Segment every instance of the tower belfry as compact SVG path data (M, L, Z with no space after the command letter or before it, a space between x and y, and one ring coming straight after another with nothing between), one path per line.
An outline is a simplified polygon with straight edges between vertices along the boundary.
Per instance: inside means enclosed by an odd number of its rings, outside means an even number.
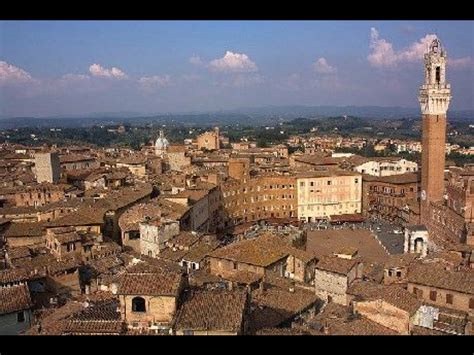
M447 55L439 40L435 38L429 48L429 52L424 55L424 68L425 72L424 83L421 85L418 98L420 103L422 116L422 155L421 170L422 174L421 185L421 213L422 223L426 222L429 216L429 208L430 202L443 200L444 188L445 150L446 140L446 115L451 97L451 93L450 84L446 84L446 67Z

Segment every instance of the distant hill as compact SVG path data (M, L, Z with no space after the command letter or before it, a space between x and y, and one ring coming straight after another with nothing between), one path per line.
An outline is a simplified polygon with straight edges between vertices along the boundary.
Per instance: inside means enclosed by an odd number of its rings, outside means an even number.
M364 106L310 106L295 105L291 106L271 106L248 108L241 108L229 110L199 113L172 113L142 114L135 112L117 112L93 113L85 115L69 115L49 117L0 117L0 129L12 129L24 127L89 127L95 125L110 125L124 123L139 125L146 124L174 124L178 123L188 125L221 125L232 124L261 125L274 124L276 119L283 121L301 117L315 119L319 118L336 117L345 115L364 118L373 119L420 118L420 108ZM452 120L474 121L474 110L466 110L462 111L448 111L448 118Z

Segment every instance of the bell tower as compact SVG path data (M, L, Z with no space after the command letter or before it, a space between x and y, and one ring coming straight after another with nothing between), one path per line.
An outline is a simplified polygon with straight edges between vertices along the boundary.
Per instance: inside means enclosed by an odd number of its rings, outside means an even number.
M424 55L424 66L425 74L424 83L421 85L418 98L420 103L422 116L422 153L421 172L422 176L421 181L421 223L427 223L429 216L429 208L430 202L443 200L444 188L445 150L446 138L446 114L451 98L451 93L450 84L446 84L446 63L447 55L439 40L435 38L429 48L429 52Z

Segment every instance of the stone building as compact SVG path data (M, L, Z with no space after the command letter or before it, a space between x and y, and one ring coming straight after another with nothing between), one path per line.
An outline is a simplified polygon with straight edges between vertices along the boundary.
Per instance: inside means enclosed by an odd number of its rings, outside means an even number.
M131 157L122 158L116 163L117 168L125 168L129 170L132 174L138 177L145 177L146 175L146 161L145 157L137 156L129 156Z
M353 313L361 315L372 321L395 331L400 334L406 335L410 335L415 323L415 318L422 304L422 302L404 288L397 286L386 286L364 281L358 281L353 283L347 291L348 304L352 304Z
M179 297L184 286L185 282L181 274L166 272L139 272L129 271L121 277L117 292L120 302L120 313L122 320L127 323L128 328L137 329L146 329L158 332L164 334L171 334L171 324L179 305Z
M16 207L31 206L36 207L43 206L50 203L62 201L64 200L66 195L72 188L70 185L58 184L54 185L49 183L43 183L29 186L20 186L13 188L0 189L0 199L4 199L4 207L11 206L9 207L16 206Z
M318 219L325 219L332 215L349 214L358 214L362 212L362 178L361 174L342 171L326 171L302 173L297 175L296 179L297 193L297 214L299 219L308 222L312 222Z
M424 225L415 225L406 227L405 231L404 252L407 253L414 253L419 254L422 258L427 256L428 252L429 242L429 236L428 231Z
M472 166L468 166L464 168L450 168L450 170L446 175L446 192L443 201L435 202L430 203L426 221L426 224L430 232L430 237L437 245L442 246L463 243L474 245L474 232L473 228L474 224L474 170Z
M32 324L32 315L31 308L33 304L30 297L30 292L26 284L23 283L18 285L4 287L0 287L0 334L5 335L17 335L26 331Z
M123 246L129 247L139 253L141 252L140 239L140 223L152 219L161 217L161 208L157 202L151 202L137 204L126 210L120 217L118 222L121 232L121 242Z
M228 164L228 176L236 180L240 181L244 181L248 179L249 177L249 171L250 167L249 166L250 164L249 159L244 159L230 158Z
M409 291L428 304L439 307L465 312L471 315L474 315L474 273L471 271L450 271L429 263L413 265L409 268L407 289Z
M84 170L91 169L95 169L99 168L99 163L94 157L75 154L70 154L66 155L60 155L60 162L61 170L64 171Z
M241 182L234 180L230 180L221 185L224 209L227 215L234 224L244 222L257 221L270 218L296 218L296 196L295 177L288 175L278 175L262 174Z
M366 162L361 162L353 167L353 170L358 172L362 174L366 174L372 176L378 176L378 177L399 175L409 173L413 173L418 171L418 164L415 162L409 161L405 159L395 158L383 158L379 159L375 158L365 158Z
M36 181L39 183L45 182L50 183L55 183L59 182L61 170L59 156L57 152L38 153L39 152L35 154L35 165Z
M181 171L185 168L191 166L191 157L186 155L186 145L170 145L167 150L167 155L166 153L167 159L168 169L174 171Z
M325 302L333 302L347 306L346 291L356 279L362 279L363 265L360 261L361 260L340 258L336 256L322 256L319 260L315 268L315 279L314 277L315 291L316 295Z
M218 249L209 254L210 268L210 273L231 280L245 279L252 280L257 280L265 276L272 275L289 278L305 283L312 283L314 276L314 266L316 262L316 257L309 253L292 247L286 243L279 237L266 233L255 239L241 241Z
M197 146L199 150L205 149L208 150L219 150L220 148L219 129L220 128L216 127L213 131L205 132L197 137Z
M362 180L363 185L362 190L362 210L365 215L375 216L394 223L405 225L413 223L404 214L405 210L411 206L419 204L420 179L421 175L416 173L406 173L406 174L381 177L363 175Z
M11 248L15 247L30 246L32 247L43 246L45 241L46 232L44 223L38 222L27 222L23 223L18 222L14 223L10 223L2 233L4 239L7 245Z
M167 219L158 217L145 221L139 223L140 249L141 254L146 255L151 257L155 257L159 255L161 250L165 249L165 243L171 238L179 234L180 230L179 222L174 220L167 220Z

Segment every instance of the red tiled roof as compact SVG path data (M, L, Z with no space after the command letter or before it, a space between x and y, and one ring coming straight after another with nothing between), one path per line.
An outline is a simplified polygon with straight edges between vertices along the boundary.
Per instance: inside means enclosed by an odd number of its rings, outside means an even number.
M18 285L9 287L0 287L0 315L6 314L28 309L32 306L32 302L30 297L30 293L27 284Z
M199 291L192 293L182 306L177 316L176 327L177 330L207 330L220 331L239 332L242 327L243 318L247 301L247 295L246 291L231 291L215 290L211 291L208 290L204 291Z
M118 294L131 295L158 295L177 296L182 278L181 274L160 272L162 273L128 273L122 276L119 288Z

